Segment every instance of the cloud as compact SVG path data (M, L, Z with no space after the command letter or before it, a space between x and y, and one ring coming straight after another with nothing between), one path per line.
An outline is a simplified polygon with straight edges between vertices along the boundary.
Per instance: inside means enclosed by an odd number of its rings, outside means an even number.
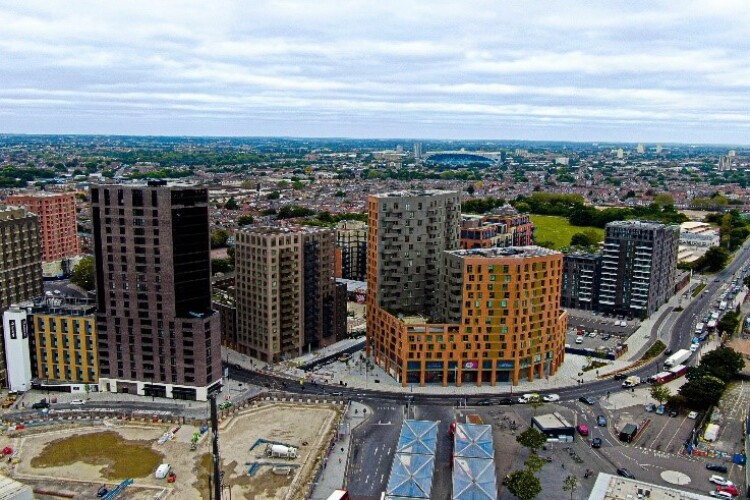
M750 32L750 14L742 2L677 1L529 2L390 1L156 2L9 2L0 13L0 109L0 132L212 134L253 135L284 134L438 137L468 137L533 139L745 142L750 119L750 53L744 49Z

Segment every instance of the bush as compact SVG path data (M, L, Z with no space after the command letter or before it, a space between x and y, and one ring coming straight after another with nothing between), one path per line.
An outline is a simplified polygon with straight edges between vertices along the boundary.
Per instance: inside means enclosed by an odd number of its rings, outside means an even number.
M660 340L657 340L644 354L641 359L642 361L646 361L653 358L658 355L666 349L666 345Z

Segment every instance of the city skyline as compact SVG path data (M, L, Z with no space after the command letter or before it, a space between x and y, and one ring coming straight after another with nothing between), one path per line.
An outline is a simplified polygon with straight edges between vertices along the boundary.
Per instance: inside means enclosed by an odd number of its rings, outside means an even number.
M146 3L59 5L51 2L10 4L1 14L0 54L5 61L0 99L1 133L335 137L542 140L582 142L662 142L745 145L750 124L747 69L748 55L740 49L750 30L750 17L741 3L696 1L676 3L619 2L596 6L582 3L495 4L486 2L385 4L325 2L309 6L301 1L259 5Z

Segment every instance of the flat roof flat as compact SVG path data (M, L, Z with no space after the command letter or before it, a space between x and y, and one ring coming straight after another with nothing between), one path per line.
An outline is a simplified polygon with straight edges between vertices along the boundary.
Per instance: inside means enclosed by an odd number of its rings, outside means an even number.
M555 412L555 413L544 414L533 417L533 420L537 422L537 424L546 429L572 428L573 426L559 413Z

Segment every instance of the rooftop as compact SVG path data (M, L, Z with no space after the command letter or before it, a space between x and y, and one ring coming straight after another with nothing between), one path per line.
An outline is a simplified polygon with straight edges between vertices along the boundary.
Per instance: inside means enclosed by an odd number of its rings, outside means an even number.
M537 246L523 246L521 247L485 248L481 249L465 249L449 251L447 253L461 257L505 258L516 258L521 259L526 258L557 255L562 255L561 252Z
M333 229L323 227L299 225L289 225L285 226L249 226L241 228L239 231L252 234L267 234L271 235L292 234L302 234L306 233L309 234L323 232L329 232Z
M600 473L597 478L588 500L612 500L644 498L649 498L649 500L710 500L712 497L705 495L653 484L603 473Z
M418 197L445 195L458 195L457 191L428 189L426 190L411 190L395 191L384 193L379 193L371 195L377 198L395 198Z
M622 227L640 229L648 229L653 230L668 227L670 226L655 221L639 220L624 220L622 221L614 221L607 224L607 227Z
M560 414L556 412L552 413L535 416L533 419L542 427L546 429L571 428L573 426Z

